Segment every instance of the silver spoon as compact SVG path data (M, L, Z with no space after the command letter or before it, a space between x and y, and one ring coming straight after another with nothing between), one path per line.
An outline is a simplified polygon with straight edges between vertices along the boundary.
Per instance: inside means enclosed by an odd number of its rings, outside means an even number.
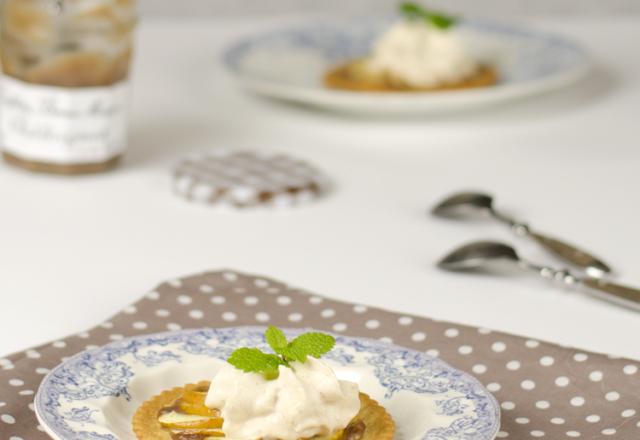
M433 207L432 214L443 217L461 217L481 213L489 214L493 218L509 225L518 236L526 236L532 238L546 249L558 257L582 269L592 277L599 277L611 271L610 267L600 259L585 251L565 242L534 231L525 223L517 221L494 209L492 195L476 192L459 192L448 197Z
M640 311L640 290L591 277L579 277L566 270L558 270L554 268L535 264L520 257L514 248L506 244L492 241L480 241L465 245L455 250L446 256L438 263L438 267L451 271L462 271L476 269L488 269L500 263L508 263L515 264L523 269L533 271L545 278L557 280L568 286L580 285L588 288L589 293L602 299Z

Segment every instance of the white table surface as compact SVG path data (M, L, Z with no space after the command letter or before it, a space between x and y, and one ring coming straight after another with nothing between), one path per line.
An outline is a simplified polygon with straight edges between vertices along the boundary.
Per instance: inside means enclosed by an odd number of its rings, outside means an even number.
M327 296L458 322L498 329L602 352L640 358L640 315L575 293L564 291L532 276L491 277L443 273L432 265L445 251L469 239L499 238L515 242L528 257L546 259L546 255L501 226L487 221L455 223L426 217L426 208L442 195L460 188L482 188L497 194L499 205L546 231L580 243L607 258L625 282L640 285L640 144L640 61L633 48L640 39L640 18L531 20L537 27L563 32L583 42L593 54L598 67L588 79L565 91L504 107L453 116L390 121L340 117L264 101L241 92L213 61L221 48L240 34L284 23L292 18L273 20L146 22L141 26L134 82L135 91L132 148L123 167L112 173L92 177L64 178L36 175L0 165L0 324L0 355L86 329L113 314L163 280L208 269L231 268L268 275ZM182 154L220 146L289 152L319 165L337 183L335 193L320 202L291 210L223 213L177 199L170 191L170 167Z

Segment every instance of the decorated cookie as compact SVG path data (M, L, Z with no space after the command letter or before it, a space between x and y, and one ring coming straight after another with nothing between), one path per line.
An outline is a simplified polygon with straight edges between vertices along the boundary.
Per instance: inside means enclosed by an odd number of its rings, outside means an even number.
M282 154L266 153L250 151L215 151L191 156L178 163L174 171L174 191L188 200L215 205L224 205L239 208L259 206L292 206L312 200L323 194L327 188L326 180L317 169L303 161Z

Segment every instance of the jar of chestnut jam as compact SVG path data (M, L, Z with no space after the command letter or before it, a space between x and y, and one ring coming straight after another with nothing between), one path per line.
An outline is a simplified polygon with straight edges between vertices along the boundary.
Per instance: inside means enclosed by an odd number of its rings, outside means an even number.
M129 91L128 80L133 43L133 33L136 23L135 0L1 0L1 35L0 50L2 67L0 107L0 145L4 159L9 163L34 171L64 174L74 174L98 172L110 169L119 161L127 145Z

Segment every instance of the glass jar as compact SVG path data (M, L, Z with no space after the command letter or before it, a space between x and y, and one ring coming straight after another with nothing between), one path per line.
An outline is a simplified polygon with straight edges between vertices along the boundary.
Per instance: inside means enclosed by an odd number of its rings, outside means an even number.
M3 156L8 162L36 171L72 174L103 171L116 164L126 148L128 117L128 76L133 44L133 31L136 23L135 0L2 0L1 38L0 49L2 65L2 95L0 99L0 131Z

